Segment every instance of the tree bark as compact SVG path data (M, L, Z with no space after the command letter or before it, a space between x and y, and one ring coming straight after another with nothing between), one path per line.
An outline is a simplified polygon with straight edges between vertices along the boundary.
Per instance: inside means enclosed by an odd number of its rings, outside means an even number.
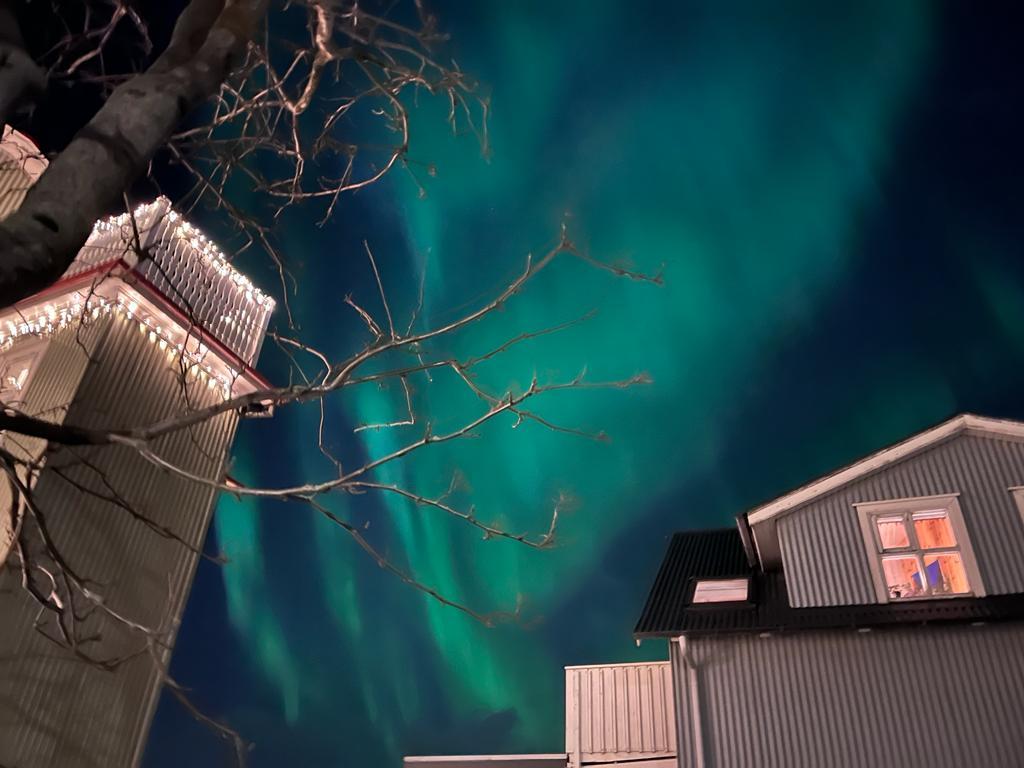
M152 158L191 110L215 94L247 47L266 11L267 0L192 0L178 19L169 46L150 68L119 86L88 124L76 136L29 191L20 209L0 224L0 307L8 306L47 287L60 278L90 234L94 222L117 205L132 182L145 171Z

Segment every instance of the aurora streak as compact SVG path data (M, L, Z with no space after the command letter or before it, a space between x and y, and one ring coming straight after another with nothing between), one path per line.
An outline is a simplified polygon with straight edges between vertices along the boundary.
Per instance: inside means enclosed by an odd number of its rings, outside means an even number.
M838 6L685 3L675 9L611 2L441 4L437 15L452 33L455 57L493 94L492 157L485 162L472 136L451 137L442 105L423 99L414 115L412 156L437 165L437 179L419 170L427 195L400 171L346 201L325 231L297 226L286 247L301 266L298 317L312 341L341 354L361 343L358 317L343 327L318 327L325 305L332 316L347 292L374 307L375 287L361 248L364 237L374 249L397 313L406 318L416 296L417 273L426 268L424 326L450 319L455 308L482 300L521 269L526 254L550 248L564 219L578 244L594 256L665 274L664 287L620 280L567 259L487 322L459 336L451 351L470 355L515 334L598 311L586 324L518 346L480 371L495 388L528 386L530 377L614 379L647 370L654 384L628 391L555 393L537 409L567 425L610 434L606 444L506 421L487 426L478 439L434 447L378 476L432 495L444 490L457 469L482 520L542 533L557 493L570 493L575 503L561 521L557 547L543 552L495 539L391 496L338 496L330 508L359 525L398 564L449 596L483 611L523 608L523 619L489 628L414 591L381 569L342 532L300 506L222 499L212 532L231 563L201 567L175 659L176 675L195 688L197 700L255 740L254 766L397 766L400 754L557 751L562 743L562 665L664 657L657 643L635 648L629 634L671 531L731 523L732 515L811 477L963 409L1024 416L1024 271L1019 224L1008 224L1009 190L935 192L945 175L932 116L949 22L922 3L879 1ZM272 485L307 481L331 472L309 436L319 415L313 409L241 429L232 472L243 480ZM394 430L351 432L353 426L396 418L401 392L364 387L332 411L336 447L351 460L384 454L403 437ZM145 765L220 764L217 740L162 703ZM440 375L416 392L438 431L474 406L461 384ZM1003 161L1023 166L1019 147Z

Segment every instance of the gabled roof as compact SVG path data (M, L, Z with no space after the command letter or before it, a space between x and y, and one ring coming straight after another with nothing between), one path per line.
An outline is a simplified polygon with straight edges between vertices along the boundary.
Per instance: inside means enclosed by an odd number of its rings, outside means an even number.
M1024 594L872 604L794 608L790 606L783 571L762 572L748 565L739 531L734 529L677 533L673 537L642 614L634 630L634 637L641 638L688 636L743 632L769 632L791 630L881 627L905 624L987 622L1024 619ZM748 577L750 581L747 602L714 604L692 604L693 583L699 578Z
M755 525L765 522L877 470L920 452L946 439L961 433L969 432L997 437L1011 437L1024 439L1024 422L983 417L971 414L961 414L949 420L866 457L846 467L811 482L748 512L746 516L749 523Z

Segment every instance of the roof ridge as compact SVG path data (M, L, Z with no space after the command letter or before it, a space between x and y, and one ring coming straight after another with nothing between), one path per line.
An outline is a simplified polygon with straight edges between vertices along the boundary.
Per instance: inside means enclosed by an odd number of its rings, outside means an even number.
M863 457L858 460L823 475L747 512L748 522L753 525L767 521L847 484L869 473L890 465L930 447L941 441L969 430L983 433L1024 438L1024 422L1006 419L1000 419L964 412Z

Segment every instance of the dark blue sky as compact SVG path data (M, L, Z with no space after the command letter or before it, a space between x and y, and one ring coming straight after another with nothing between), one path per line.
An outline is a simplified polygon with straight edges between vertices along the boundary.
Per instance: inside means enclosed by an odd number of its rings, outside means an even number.
M488 629L419 595L373 564L352 542L301 506L221 503L207 546L232 558L224 568L201 563L171 668L199 704L254 740L253 765L385 767L406 753L556 751L561 748L561 666L663 656L656 643L634 649L629 633L672 530L727 523L747 507L962 410L1024 419L1024 113L1019 10L987 3L983 13L964 3L753 4L519 3L446 3L436 7L460 65L477 76L493 96L493 158L485 163L471 138L448 135L441 106L425 101L414 126L413 155L439 167L424 199L400 172L344 202L326 229L293 220L281 236L300 276L299 318L309 338L340 354L361 343L358 323L340 313L346 293L372 302L373 280L360 253L363 238L372 244L396 303L408 312L421 264L427 263L425 321L440 320L466 301L477 301L520 267L524 253L549 245L566 213L576 238L596 255L666 272L664 288L618 282L574 264L558 269L489 325L460 338L456 350L481 349L498 338L600 309L593 323L519 350L484 373L499 387L539 375L569 377L585 364L597 379L650 371L655 383L639 391L562 396L545 411L575 425L610 432L610 446L499 424L471 444L430 454L382 479L437 493L456 467L465 473L481 516L518 528L540 529L554 493L566 489L578 499L556 549L540 553L475 536L450 523L375 497L335 498L332 509L369 528L376 543L425 581L484 611L524 604L526 621ZM309 432L313 411L242 424L233 471L251 482L274 484L323 476ZM223 744L164 697L144 762L147 767L228 765ZM333 440L351 456L378 455L396 437L350 432L353 426L394 412L396 392L366 391L332 406ZM465 406L458 388L441 379L422 390L431 418L441 421ZM263 366L272 378L284 378L282 362L269 352Z

